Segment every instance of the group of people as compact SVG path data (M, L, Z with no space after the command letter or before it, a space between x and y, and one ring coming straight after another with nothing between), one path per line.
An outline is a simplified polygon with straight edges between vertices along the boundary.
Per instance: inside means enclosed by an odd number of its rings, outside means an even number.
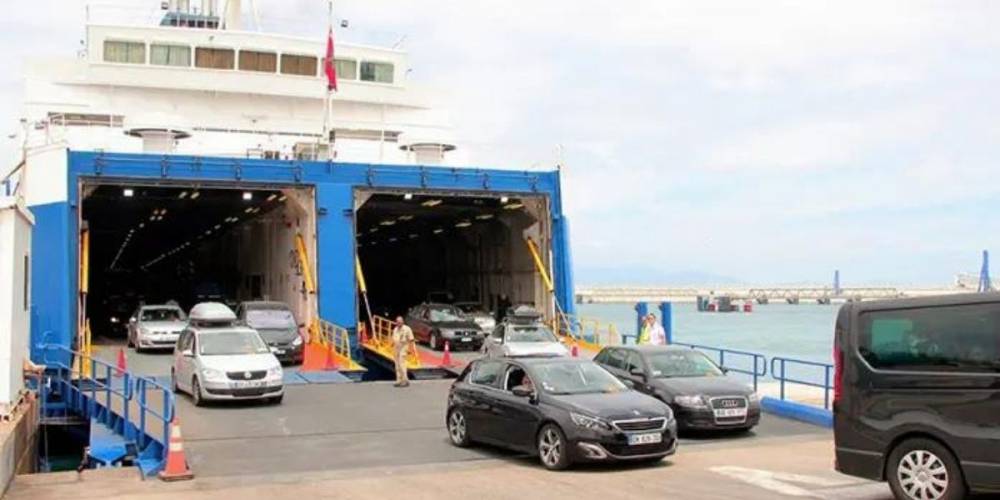
M637 342L639 344L662 345L667 345L667 340L666 333L662 325L658 322L655 314L649 312L643 319L643 324Z

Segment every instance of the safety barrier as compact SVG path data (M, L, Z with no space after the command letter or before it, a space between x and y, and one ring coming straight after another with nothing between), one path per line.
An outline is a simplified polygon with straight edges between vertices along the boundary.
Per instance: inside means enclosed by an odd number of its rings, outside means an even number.
M50 410L55 406L48 399L59 394L64 410L101 423L127 440L134 440L139 451L138 464L146 476L154 474L161 469L168 449L170 426L175 411L174 396L172 390L150 378L136 376L109 363L59 345L43 345L43 363L48 369L45 376L47 380L40 388L42 392L43 409ZM47 357L50 352L68 353L73 361L67 364L60 361L52 361ZM83 376L88 371L93 375ZM155 404L159 398L159 409ZM155 429L157 422L161 428Z
M337 359L337 365L341 371L365 370L362 366L353 360L349 333L346 329L317 317L314 321L314 327L310 329L315 334L310 336L310 342L316 343L325 348L332 349L333 354Z
M770 370L772 378L779 382L779 392L781 401L786 399L786 384L796 384L824 389L824 409L830 410L830 395L832 388L832 373L834 368L832 364L782 357L773 357L770 361ZM812 380L807 380L788 373L789 368L801 375L803 371L807 371L811 368L814 375L821 370L823 374L823 383Z
M392 332L395 324L387 318L376 315L372 317L372 330L371 335L367 342L366 346L375 350L381 355L391 360L395 360L394 344L392 338ZM419 356L415 351L409 351L407 358L407 369L417 369L422 368L422 363Z
M594 318L579 317L567 314L558 314L558 321L554 319L549 321L556 333L582 348L596 353L605 346L612 345L620 345L621 337L615 324Z
M728 371L739 373L752 377L754 389L758 389L759 378L763 377L767 375L767 358L763 355L747 351L736 350L702 345L678 342L674 342L674 344L704 351L708 351L716 354L718 359L717 364ZM740 365L733 366L741 360L745 362ZM752 361L752 367L747 368L748 363Z

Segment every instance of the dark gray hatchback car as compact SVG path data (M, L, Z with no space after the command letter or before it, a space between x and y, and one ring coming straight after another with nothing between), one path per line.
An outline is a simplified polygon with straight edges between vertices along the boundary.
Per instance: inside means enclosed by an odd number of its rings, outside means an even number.
M837 470L843 473L888 482L897 498L930 500L963 498L968 491L1000 491L1000 294L992 293L853 303L847 304L840 309L835 327L834 422Z

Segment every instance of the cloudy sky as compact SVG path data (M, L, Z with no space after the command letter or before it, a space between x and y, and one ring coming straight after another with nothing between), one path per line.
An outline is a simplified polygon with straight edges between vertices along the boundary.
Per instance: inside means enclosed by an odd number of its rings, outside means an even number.
M645 283L734 280L759 283L827 282L838 268L845 283L947 284L956 272L978 270L981 249L1000 250L1000 218L991 213L1000 203L1000 65L996 64L1000 46L1000 3L984 1L942 2L766 2L580 1L337 0L336 17L349 19L351 28L337 32L340 39L363 42L400 40L411 55L411 81L443 90L460 140L481 164L517 167L547 166L561 158L578 283ZM13 155L7 134L16 128L21 60L39 54L73 54L82 35L82 0L35 0L0 19L0 39L9 68L0 75L0 149L6 159ZM257 0L265 25L287 32L323 37L324 0ZM160 2L135 1L146 9Z

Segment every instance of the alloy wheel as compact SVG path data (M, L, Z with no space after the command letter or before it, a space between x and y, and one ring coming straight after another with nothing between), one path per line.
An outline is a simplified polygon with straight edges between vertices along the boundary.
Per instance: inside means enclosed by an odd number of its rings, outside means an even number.
M544 429L539 441L539 453L542 461L548 467L555 467L559 465L562 457L563 449L562 439L552 427Z
M941 459L932 452L925 450L912 450L901 459L897 467L897 478L900 485L909 498L916 500L937 500L943 497L946 493L949 481L947 468Z
M467 430L464 415L458 411L453 411L450 416L448 424L450 438L455 445L465 443L466 434Z

